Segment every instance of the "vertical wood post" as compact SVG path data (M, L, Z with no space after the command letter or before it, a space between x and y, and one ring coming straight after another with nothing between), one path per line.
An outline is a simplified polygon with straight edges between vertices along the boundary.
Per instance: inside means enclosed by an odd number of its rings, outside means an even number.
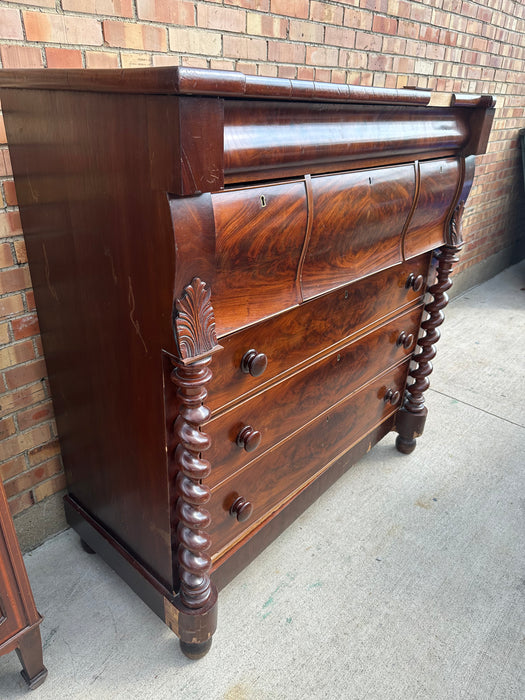
M209 650L216 625L216 613L217 593L210 579L211 560L207 553L211 545L211 539L206 530L210 524L210 515L205 506L210 498L210 491L203 481L210 474L211 465L202 455L210 446L209 436L200 428L210 417L210 411L205 405L207 394L206 386L212 377L210 366L213 353L222 348L217 343L213 310L210 301L211 292L200 279L195 278L175 303L174 328L179 357L173 360L174 368L170 378L176 384L179 404L178 415L173 426L176 447L172 462L173 467L174 491L177 497L172 514L172 528L176 533L175 544L180 588L174 604L177 610L176 624L171 626L179 636L182 651L191 658L200 658Z

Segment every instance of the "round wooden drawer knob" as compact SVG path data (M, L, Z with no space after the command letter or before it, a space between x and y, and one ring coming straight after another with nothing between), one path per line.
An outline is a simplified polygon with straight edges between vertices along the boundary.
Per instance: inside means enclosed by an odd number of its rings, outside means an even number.
M414 339L414 334L408 334L404 331L402 331L399 336L396 342L397 346L402 346L408 350L413 345Z
M408 277L405 285L407 289L412 288L415 292L419 292L423 288L424 280L424 276L420 275L415 276L412 272Z
M247 452L251 452L257 449L261 441L261 433L250 426L246 426L241 429L238 435L236 440L236 444L241 447Z
M230 514L236 518L238 522L244 522L249 519L253 511L253 507L251 503L242 497L238 497L231 506L230 510Z
M384 395L384 399L385 403L389 402L392 406L394 406L399 403L400 397L400 392L396 390L388 389Z
M263 353L259 353L254 349L250 349L243 355L241 362L241 369L244 374L249 374L254 377L257 377L263 374L266 369L268 363L267 356Z

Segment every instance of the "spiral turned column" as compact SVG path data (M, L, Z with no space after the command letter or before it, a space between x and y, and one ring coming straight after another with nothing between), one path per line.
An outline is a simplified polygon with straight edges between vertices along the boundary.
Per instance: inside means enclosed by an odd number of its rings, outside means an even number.
M222 348L217 344L213 311L210 302L210 291L200 279L195 278L175 305L174 327L179 356L172 359L173 369L170 380L177 386L178 413L173 425L173 436L176 447L171 460L170 471L171 491L175 498L171 518L174 551L180 585L174 604L177 610L175 630L179 637L182 651L191 658L201 658L211 646L211 638L216 626L216 611L217 593L210 579L211 561L208 552L212 543L207 530L210 524L210 515L205 506L210 498L210 490L204 482L211 470L211 464L202 456L210 445L210 438L200 427L210 418L210 411L205 405L208 384L212 377L210 366L213 353Z
M441 335L439 328L444 320L443 310L448 304L447 292L452 285L450 274L454 265L458 260L457 254L462 247L461 230L461 217L465 201L461 201L456 208L450 222L446 244L439 249L436 282L427 290L432 297L430 302L426 304L424 309L428 316L421 326L425 333L418 341L420 352L412 358L416 366L410 370L409 375L414 381L406 388L404 405L397 415L395 428L398 433L396 440L396 447L401 453L409 454L415 449L417 437L422 434L427 414L424 394L430 386L429 377L433 370L432 361L436 354L436 344Z

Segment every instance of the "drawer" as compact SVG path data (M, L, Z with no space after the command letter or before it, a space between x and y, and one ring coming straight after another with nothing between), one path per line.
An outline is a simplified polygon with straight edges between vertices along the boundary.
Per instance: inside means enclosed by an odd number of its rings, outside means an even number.
M332 353L244 402L207 423L203 429L211 436L211 446L205 455L212 465L212 472L208 482L210 486L217 484L301 427L392 365L397 364L406 356L414 352L422 313L422 306L418 306ZM237 443L238 436L244 439Z
M389 390L403 393L409 365L408 361L375 379L355 394L336 405L282 443L212 490L212 496L206 507L210 511L212 521L209 531L212 540L211 555L216 559L303 488L315 475L323 471L335 460L392 413L397 408L384 398ZM237 498L243 498L251 503L253 510L249 520L240 523L229 511Z
M307 226L307 214L306 193L304 181L294 182L233 190L213 194L212 198L216 237L216 272L212 290L217 332L221 335L300 303L300 292L296 278Z
M409 276L427 278L431 255L426 254L413 260L354 283L326 295L317 298L244 330L220 338L223 350L215 356L212 366L213 378L210 383L207 404L213 411L248 393L259 389L285 371L315 356L367 326L380 322L407 304L411 304L424 293L425 285L417 291L405 285ZM259 376L251 376L245 363L245 373L242 368L244 358L251 349L253 355L265 355L268 364ZM254 372L262 370L260 365L251 366Z
M402 260L402 234L412 208L416 186L415 167L412 164L332 175L312 177L313 214L311 232L302 271L302 286L303 298L307 299L374 272L392 266Z
M424 251L441 246L444 242L444 226L453 200L456 194L460 175L459 161L451 158L437 161L421 162L419 166L420 172L420 183L417 204L404 238L404 258L408 259L420 254Z

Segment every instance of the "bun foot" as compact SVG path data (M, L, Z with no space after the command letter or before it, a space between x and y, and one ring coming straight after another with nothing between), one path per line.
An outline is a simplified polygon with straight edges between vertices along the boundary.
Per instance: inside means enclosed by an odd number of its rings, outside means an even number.
M405 438L398 434L396 440L396 447L398 451L404 454L409 454L413 452L416 446L416 440L413 438Z
M82 548L86 553L91 554L95 554L95 550L94 550L82 539L80 539L80 543Z
M188 658L193 660L197 660L204 657L210 649L212 644L212 638L210 637L207 641L200 643L190 643L179 640L181 650L184 655Z

